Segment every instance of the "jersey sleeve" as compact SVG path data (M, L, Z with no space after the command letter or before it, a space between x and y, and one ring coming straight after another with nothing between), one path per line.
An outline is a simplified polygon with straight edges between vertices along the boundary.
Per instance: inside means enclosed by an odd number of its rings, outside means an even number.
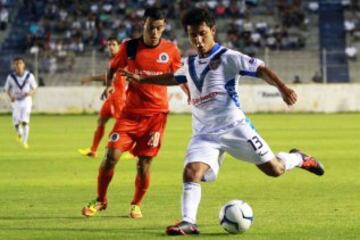
M239 52L234 52L234 54L232 54L228 57L231 57L230 62L236 70L239 75L243 76L247 76L256 77L257 68L262 65L264 65L264 63L262 60L248 56Z
M109 65L110 65L109 68L110 70L115 72L118 68L125 68L127 65L127 55L126 50L127 42L126 42L122 44L121 45L119 51L112 60Z
M11 81L10 75L8 75L5 83L4 88L5 91L9 91L11 88L10 80Z
M183 65L175 71L174 76L176 81L180 84L186 83L187 82L186 73L185 65Z
M31 89L34 90L38 87L37 83L33 74L31 72L29 81Z

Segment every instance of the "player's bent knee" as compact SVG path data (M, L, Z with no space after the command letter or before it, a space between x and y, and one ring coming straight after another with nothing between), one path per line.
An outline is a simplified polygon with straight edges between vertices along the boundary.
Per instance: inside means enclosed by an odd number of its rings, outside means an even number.
M142 175L144 176L149 174L150 172L150 165L151 167L152 158L150 157L139 157L139 159L137 165L137 170L138 174Z
M119 158L120 158L121 152L115 149L108 149L102 164L105 169L110 169L114 168Z
M200 163L190 163L188 164L187 164L184 170L183 177L184 182L200 182L205 172L205 171L209 168L204 166Z

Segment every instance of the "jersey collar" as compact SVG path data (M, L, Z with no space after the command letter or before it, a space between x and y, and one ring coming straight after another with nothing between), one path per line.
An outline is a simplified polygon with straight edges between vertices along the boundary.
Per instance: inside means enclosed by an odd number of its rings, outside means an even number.
M199 55L200 60L202 58L208 58L210 57L221 48L221 45L219 43L215 43L214 45L206 55L205 57L202 57Z

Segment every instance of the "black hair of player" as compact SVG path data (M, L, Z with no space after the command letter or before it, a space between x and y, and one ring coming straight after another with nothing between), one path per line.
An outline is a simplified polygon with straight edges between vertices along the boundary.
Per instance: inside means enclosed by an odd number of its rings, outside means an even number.
M118 42L116 43L120 44L120 42L115 36L111 36L107 38L108 43L109 42L112 41Z
M144 20L148 18L150 18L154 20L165 20L166 22L166 15L165 11L161 8L157 7L149 7L145 9L144 18Z
M207 10L202 8L192 8L185 13L182 18L182 24L185 31L186 33L187 31L187 27L190 26L198 26L204 23L211 28L216 25L214 16Z
M25 64L25 61L23 57L19 56L13 58L13 62L20 61L20 60L24 62Z

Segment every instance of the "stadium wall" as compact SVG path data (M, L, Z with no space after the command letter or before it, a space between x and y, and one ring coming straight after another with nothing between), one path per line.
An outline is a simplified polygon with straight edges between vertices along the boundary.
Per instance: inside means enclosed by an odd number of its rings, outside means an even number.
M276 88L268 85L239 85L240 94L241 106L244 111L249 113L258 112L323 112L327 113L336 112L360 111L360 84L329 84L325 85L317 84L305 84L301 85L294 85L292 86L296 91L300 99L295 106L289 107L283 102L279 93ZM97 112L101 106L100 96L103 89L102 87L44 87L38 89L33 101L33 112L50 113L70 113ZM191 108L187 103L187 99L184 93L177 87L169 87L170 107L171 111L175 113L183 113L190 112ZM6 94L3 91L0 95L0 112L9 112L11 104Z

